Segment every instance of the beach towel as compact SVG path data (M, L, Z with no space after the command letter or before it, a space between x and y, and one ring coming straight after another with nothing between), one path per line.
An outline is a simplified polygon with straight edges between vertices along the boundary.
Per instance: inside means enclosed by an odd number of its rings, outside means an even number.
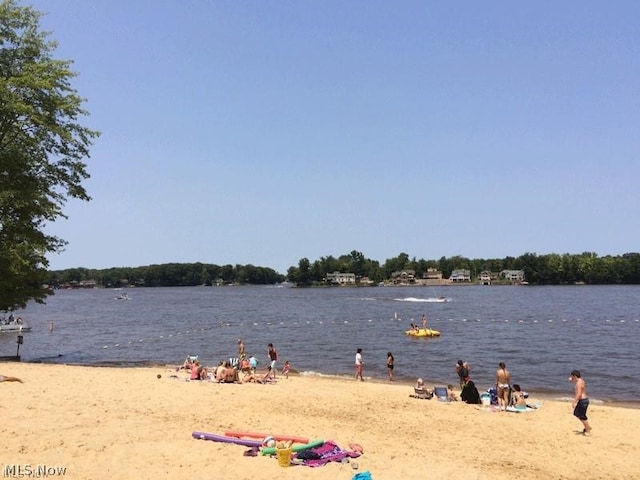
M368 471L363 471L365 472L360 472L355 474L352 478L352 480L372 480L372 477L370 472Z
M300 464L312 467L320 467L325 465L330 462L340 462L347 457L352 458L356 458L360 456L360 452L343 450L336 444L332 441L326 441L323 445L309 449L300 451L293 455L293 458L297 460L302 459L302 461L295 462L295 464ZM317 458L309 458L305 459L304 457L319 457Z
M541 407L541 404L531 404L533 405L519 406L508 406L507 409L508 412L520 413L529 412L534 412Z
M542 407L542 403L535 403L527 406L526 408L509 406L506 411L513 413L523 413L534 412ZM502 410L500 407L493 405L488 406L480 406L475 408L482 411L496 413L494 412L499 412Z

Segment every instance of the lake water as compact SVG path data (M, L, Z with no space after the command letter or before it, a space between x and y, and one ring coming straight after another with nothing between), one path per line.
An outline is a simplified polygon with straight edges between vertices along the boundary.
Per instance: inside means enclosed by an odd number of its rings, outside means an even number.
M242 338L249 354L255 354L263 367L267 364L267 343L274 343L280 354L280 366L286 358L297 372L352 376L355 351L359 346L364 349L365 378L386 379L386 353L392 350L396 361L395 375L399 381L413 381L419 376L437 384L456 383L455 364L459 358L471 362L473 379L481 390L492 386L498 362L505 361L514 381L526 390L564 398L571 396L573 385L566 380L572 368L581 370L593 400L635 402L640 399L638 348L640 337L640 286L503 287L499 286L395 287L302 289L270 286L227 287L143 288L127 289L129 300L115 300L123 292L105 289L57 291L44 305L32 304L19 313L33 328L26 334L20 352L24 361L94 365L181 364L187 354L197 354L207 366L237 354L236 339ZM442 331L439 338L408 338L404 332L412 321L419 324L422 314L428 314L429 327ZM0 334L0 355L14 355L17 349L16 334ZM450 299L445 304L433 301L441 295Z

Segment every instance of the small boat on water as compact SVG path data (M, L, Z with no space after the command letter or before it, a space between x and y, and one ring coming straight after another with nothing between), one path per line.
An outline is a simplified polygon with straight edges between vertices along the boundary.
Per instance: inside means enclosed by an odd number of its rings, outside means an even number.
M442 296L437 297L421 298L412 297L400 298L396 298L395 300L403 302L427 303L446 303L450 301L449 298Z
M425 328L416 328L418 329L411 328L413 329L405 330L405 334L412 337L438 337L442 334L439 331L433 329Z
M116 297L113 298L116 300L129 300L130 298L127 293L122 293L124 294L121 294Z
M31 327L22 320L20 316L15 320L11 318L8 320L4 319L0 320L0 333L16 333L27 332L31 330Z

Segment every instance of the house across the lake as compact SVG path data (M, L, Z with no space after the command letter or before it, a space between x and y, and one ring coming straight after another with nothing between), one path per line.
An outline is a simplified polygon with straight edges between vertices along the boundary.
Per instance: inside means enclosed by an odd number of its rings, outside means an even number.
M471 283L471 274L470 270L462 269L453 270L448 280L452 283Z
M524 281L525 277L524 270L502 270L500 273L500 277L504 278L507 281L513 283L520 283Z
M331 273L326 275L326 281L333 285L355 285L356 281L356 277L354 273L344 273L335 271L337 272Z

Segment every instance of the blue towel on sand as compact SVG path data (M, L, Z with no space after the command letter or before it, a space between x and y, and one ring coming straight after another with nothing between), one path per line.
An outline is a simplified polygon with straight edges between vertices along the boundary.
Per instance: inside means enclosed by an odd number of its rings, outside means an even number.
M352 480L372 480L372 477L369 471L363 471L365 472L360 472L355 474L352 478Z

